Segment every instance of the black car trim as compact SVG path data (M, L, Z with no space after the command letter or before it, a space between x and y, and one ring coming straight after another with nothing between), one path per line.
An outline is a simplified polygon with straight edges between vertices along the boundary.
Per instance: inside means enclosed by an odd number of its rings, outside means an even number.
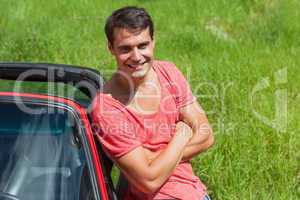
M97 70L90 68L71 65L60 64L40 63L0 63L0 79L13 80L17 80L24 72L28 72L30 70L37 70L38 73L28 77L21 81L44 82L59 82L75 86L82 92L89 97L93 98L97 92L102 89L104 81L103 77L100 74Z

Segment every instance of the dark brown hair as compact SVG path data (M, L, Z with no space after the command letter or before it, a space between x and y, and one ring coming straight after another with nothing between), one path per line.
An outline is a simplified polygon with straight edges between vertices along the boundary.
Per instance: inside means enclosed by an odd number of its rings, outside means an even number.
M141 31L149 27L149 30L151 38L153 39L153 35L154 29L152 20L150 16L144 8L141 8L130 6L126 7L124 7L114 11L111 15L107 18L105 26L105 33L108 40L110 44L113 44L113 39L114 41L113 35L115 27L116 28L123 28L128 29L134 31Z

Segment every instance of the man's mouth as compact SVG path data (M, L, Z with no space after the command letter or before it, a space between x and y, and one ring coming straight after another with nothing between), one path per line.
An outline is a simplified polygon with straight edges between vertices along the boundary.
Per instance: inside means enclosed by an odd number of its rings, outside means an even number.
M136 70L142 68L143 66L147 61L146 61L142 63L131 64L127 64L127 66L131 68Z

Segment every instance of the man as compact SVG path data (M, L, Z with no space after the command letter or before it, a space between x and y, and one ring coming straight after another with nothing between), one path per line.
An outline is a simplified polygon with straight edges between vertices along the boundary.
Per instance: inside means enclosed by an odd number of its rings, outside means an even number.
M113 12L106 22L105 30L108 41L108 47L111 53L115 57L117 64L117 69L105 86L103 91L97 95L93 104L93 118L100 126L101 130L98 135L104 150L119 168L129 181L129 187L125 199L145 200L150 199L171 199L200 200L208 198L205 187L193 172L189 160L210 147L213 143L213 135L206 116L197 102L181 72L172 63L154 60L154 50L155 42L153 34L154 30L151 18L143 8L131 7L124 7Z

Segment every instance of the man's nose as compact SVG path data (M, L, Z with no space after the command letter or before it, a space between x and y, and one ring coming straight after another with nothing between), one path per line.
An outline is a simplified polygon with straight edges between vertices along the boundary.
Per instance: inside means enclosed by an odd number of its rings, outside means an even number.
M142 59L142 55L141 54L137 48L134 48L131 55L131 59L135 61L140 61Z

